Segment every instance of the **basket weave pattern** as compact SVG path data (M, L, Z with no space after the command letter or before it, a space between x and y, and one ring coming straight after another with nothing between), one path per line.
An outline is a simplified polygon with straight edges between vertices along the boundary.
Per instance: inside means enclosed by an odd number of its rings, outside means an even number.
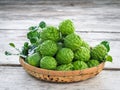
M28 64L23 60L25 59L20 58L19 60L24 69L31 75L37 78L37 79L53 82L73 82L82 81L93 77L100 73L104 67L104 62L99 65L95 67L90 68L82 70L66 71L60 71L48 70L35 67Z

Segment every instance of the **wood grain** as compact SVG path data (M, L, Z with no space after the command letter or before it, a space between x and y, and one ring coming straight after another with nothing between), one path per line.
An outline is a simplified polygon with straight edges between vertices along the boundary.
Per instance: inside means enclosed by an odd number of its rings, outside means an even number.
M3 5L14 5L15 4L20 5L24 5L28 4L26 5L30 4L28 5L34 4L32 5L46 4L53 4L51 5L56 4L61 4L66 5L64 4L71 5L71 4L75 5L73 4L77 5L82 4L80 5L85 5L87 8L87 5L92 5L90 4L95 5L104 5L102 6L107 5L119 5L120 3L120 1L118 0L113 0L115 1L111 0L73 0L75 1L71 0L64 0L66 1L62 0L57 1L59 0L33 0L35 1L31 0L0 0L0 3Z
M26 29L30 26L32 25L36 25L42 20L46 21L48 24L53 25L58 25L59 22L67 18L71 19L75 22L76 30L81 31L105 31L116 32L120 32L119 27L120 29L120 24L119 26L120 20L120 1L118 0L113 1L111 0L88 0L77 0L73 1L69 0L63 2L63 0L59 0L59 1L54 0L53 2L50 2L50 0L45 1L43 0L39 1L39 0L34 1L30 0L32 2L22 0L18 1L14 0L11 1L7 0L1 0L0 3L1 3L0 10L0 29ZM72 3L73 5L70 4Z
M32 77L26 73L23 69L24 68L18 67L0 67L0 82L1 80L0 86L0 90L22 90L20 89L25 90L49 90L47 89L51 90L55 90L53 89L57 88L57 90L65 90L63 89L68 90L88 90L89 87L89 90L118 90L120 81L120 71L105 71L103 70L99 75L94 78L84 81L76 83L62 84L54 83L50 83L38 80L33 77Z

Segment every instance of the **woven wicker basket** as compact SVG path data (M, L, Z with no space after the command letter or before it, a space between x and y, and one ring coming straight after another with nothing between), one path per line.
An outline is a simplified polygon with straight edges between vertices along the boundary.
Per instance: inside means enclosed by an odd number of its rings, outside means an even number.
M25 59L20 58L19 60L24 69L31 75L39 79L52 82L73 82L82 81L93 77L100 73L104 67L104 62L99 65L95 67L90 68L82 70L66 71L60 71L48 70L35 67L28 64L23 60Z

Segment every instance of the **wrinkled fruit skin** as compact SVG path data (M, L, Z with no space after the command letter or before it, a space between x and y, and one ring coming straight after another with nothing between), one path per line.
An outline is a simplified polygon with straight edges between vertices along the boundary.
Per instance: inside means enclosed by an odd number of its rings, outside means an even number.
M97 60L89 60L87 63L89 67L99 66L97 65L99 65L99 61Z
M68 35L67 35L64 40L64 44L66 48L67 47L73 50L75 50L79 48L82 44L82 42L81 38L77 35L73 33Z
M40 46L39 50L42 55L47 56L54 56L58 49L57 45L54 41L48 40L47 40L43 42Z
M30 65L34 66L39 67L40 63L41 56L37 53L35 53L33 54L29 56L28 56L27 60Z
M50 26L46 26L48 27L44 28L40 34L41 39L44 41L45 40L49 40L58 41L60 38L60 33L56 27Z
M56 58L54 58L50 56L46 56L42 58L40 62L40 67L45 69L52 70L56 69L57 63L55 59Z
M88 65L83 61L78 61L80 60L73 62L73 66L74 70L80 70L88 68Z
M98 45L93 48L92 47L91 54L91 58L96 60L103 61L104 61L104 59L107 53L107 50L105 46L101 44Z
M63 48L59 50L56 56L56 61L57 59L58 64L67 64L71 63L74 57L74 54L72 50L68 48Z
M74 52L74 59L82 61L88 61L90 58L90 50L84 47L81 47Z
M84 41L82 41L82 45L80 46L85 47L90 50L90 47L88 43Z
M61 65L56 68L56 70L61 71L68 71L73 70L73 66L70 62L70 64Z
M60 32L61 30L62 35L67 35L73 33L75 30L73 23L71 20L67 19L68 20L64 20L64 21L60 23L59 28Z

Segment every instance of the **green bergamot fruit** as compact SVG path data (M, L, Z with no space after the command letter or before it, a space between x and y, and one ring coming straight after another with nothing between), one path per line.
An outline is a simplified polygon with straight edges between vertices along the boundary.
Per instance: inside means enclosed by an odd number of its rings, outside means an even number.
M67 20L62 21L59 26L59 30L60 30L63 36L66 35L73 33L75 30L73 23L71 20L67 19Z
M59 50L56 56L56 61L57 59L58 64L67 64L71 63L74 57L74 54L72 50L68 48L63 48Z
M73 50L75 50L79 48L82 44L82 42L81 38L77 35L73 33L68 35L67 35L64 40L64 43L65 47L69 48Z
M40 33L40 36L42 40L51 40L56 41L60 40L60 34L59 30L55 27L52 26L48 26L44 28L43 29Z
M75 51L74 54L74 59L82 61L88 61L90 58L90 50L85 47L81 47Z
M74 70L80 70L88 68L88 65L83 61L78 61L80 60L73 62L73 66Z
M82 45L80 46L85 47L90 50L90 46L87 42L83 40L82 43Z
M35 53L27 57L28 63L33 66L39 67L40 63L41 56L37 53Z
M58 47L56 43L54 41L50 40L47 40L45 41L40 45L39 50L42 55L47 56L54 56L58 49Z
M57 63L55 59L56 58L54 58L50 56L45 56L41 59L40 63L40 67L45 69L52 70L56 69Z
M99 66L97 65L99 65L99 61L97 60L92 60L94 59L90 60L87 62L87 63L89 67Z
M104 61L104 59L107 54L107 50L105 46L101 44L98 45L92 48L91 53L91 58L96 60L103 61Z
M56 68L56 70L61 71L68 71L73 70L73 65L71 63L67 64L61 65Z

